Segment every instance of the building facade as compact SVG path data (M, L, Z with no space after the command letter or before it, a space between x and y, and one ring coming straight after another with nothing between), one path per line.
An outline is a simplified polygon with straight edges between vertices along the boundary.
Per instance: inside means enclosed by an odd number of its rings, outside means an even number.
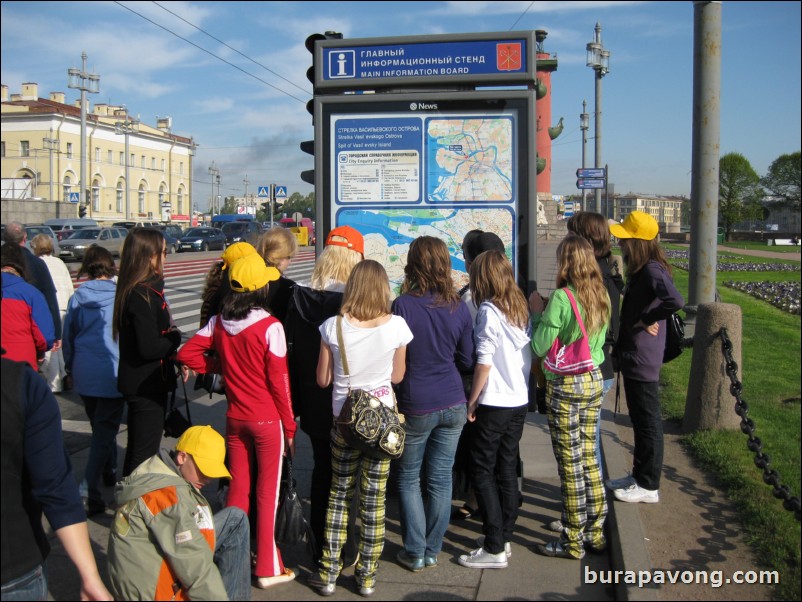
M119 221L163 221L189 225L192 208L192 162L195 146L193 139L171 134L171 118L159 119L155 127L131 118L125 107L96 103L86 114L86 182L84 189L85 216L103 223ZM56 217L78 217L78 197L81 187L81 120L80 99L73 105L66 104L64 92L52 92L47 99L38 97L38 84L25 83L20 94L10 94L6 85L2 86L2 143L0 169L3 181L2 207L3 221L14 219L30 222Z
M661 233L680 233L682 224L682 210L684 203L690 203L687 199L673 197L630 195L614 195L609 202L613 204L612 212L607 211L606 200L603 204L603 211L606 216L612 214L617 221L623 220L630 213L636 210L647 213L653 216L659 225Z

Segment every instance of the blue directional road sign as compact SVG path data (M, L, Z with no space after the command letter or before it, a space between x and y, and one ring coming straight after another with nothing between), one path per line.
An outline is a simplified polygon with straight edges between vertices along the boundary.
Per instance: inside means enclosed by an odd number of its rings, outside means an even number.
M79 203L79 193L77 192L70 192L69 195L69 199L68 199L70 203Z
M606 168L579 168L576 172L576 177L582 179L592 178L590 179L606 178Z
M576 182L576 187L579 189L604 189L606 185L606 179L578 179Z
M287 198L287 187L283 185L275 185L275 198L278 199L283 199Z
M258 189L257 196L260 198L269 198L270 194L269 193L269 186L259 186Z

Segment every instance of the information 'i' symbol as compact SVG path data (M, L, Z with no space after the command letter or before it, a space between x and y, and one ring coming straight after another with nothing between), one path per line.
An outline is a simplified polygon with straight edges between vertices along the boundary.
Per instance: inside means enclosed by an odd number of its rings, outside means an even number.
M339 76L344 76L348 74L345 69L346 63L346 53L339 53L337 56L338 73L336 74Z

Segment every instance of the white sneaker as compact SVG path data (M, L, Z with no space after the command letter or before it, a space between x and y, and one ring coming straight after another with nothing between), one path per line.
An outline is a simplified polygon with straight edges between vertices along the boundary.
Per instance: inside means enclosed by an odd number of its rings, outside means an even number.
M496 554L491 554L481 547L465 555L461 555L458 560L460 565L470 568L489 569L506 568L508 565L506 554L503 552Z
M647 503L659 503L659 495L658 490L648 490L641 487L636 483L635 483L625 488L614 489L613 493L616 499L623 502L636 503L640 502Z
M621 489L626 488L636 483L634 478L630 472L624 477L616 479L608 479L605 483L606 487L611 490Z
M512 554L511 549L511 542L505 542L504 547L504 551L507 558L510 558ZM485 535L480 535L476 540L476 544L481 547L483 547L485 539Z
M564 526L560 519L557 519L550 522L547 526L548 530L558 533L562 533L564 530Z
M284 572L278 575L267 577L257 577L255 584L257 588L264 589L283 583L289 582L295 579L296 575L291 569L285 568Z

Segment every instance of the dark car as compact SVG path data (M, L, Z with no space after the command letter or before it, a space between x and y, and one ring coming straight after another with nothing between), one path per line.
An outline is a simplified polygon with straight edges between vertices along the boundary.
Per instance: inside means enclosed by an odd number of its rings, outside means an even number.
M261 224L251 221L235 221L222 224L221 229L226 237L226 245L228 246L237 242L248 242L251 235L258 236L263 230Z
M224 233L218 228L204 227L196 227L188 230L178 241L177 252L190 251L207 251L213 249L224 250L226 245L226 238Z

